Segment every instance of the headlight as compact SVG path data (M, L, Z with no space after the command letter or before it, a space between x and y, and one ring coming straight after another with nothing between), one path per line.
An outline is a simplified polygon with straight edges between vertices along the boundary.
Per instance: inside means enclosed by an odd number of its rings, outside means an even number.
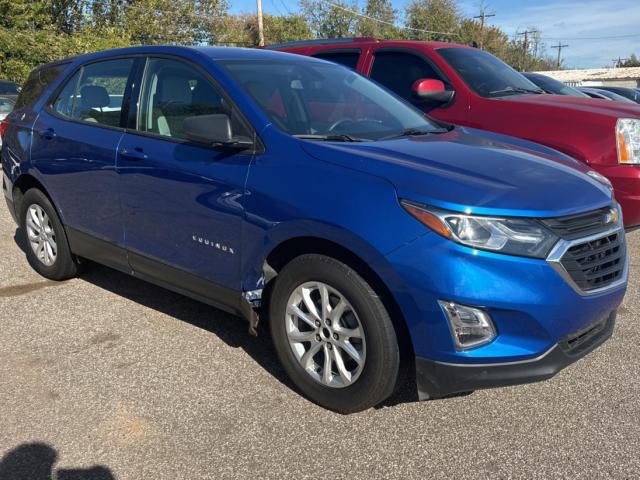
M402 204L407 211L418 220L436 232L445 237L464 245L479 249L520 256L539 258L545 258L557 241L558 237L536 220L520 218L509 218L489 217L461 214L429 208L415 203L403 200Z
M633 119L621 118L617 120L616 129L616 139L618 158L620 164L640 164L640 119Z

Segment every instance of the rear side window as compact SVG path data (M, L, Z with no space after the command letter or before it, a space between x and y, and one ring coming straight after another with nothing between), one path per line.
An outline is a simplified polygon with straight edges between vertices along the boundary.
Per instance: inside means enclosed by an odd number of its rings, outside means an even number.
M188 117L217 114L228 114L231 120L233 135L251 137L249 131L240 117L236 109L229 104L219 87L211 83L200 71L185 63L171 59L159 58L149 58L142 87L141 102L138 125L140 131L180 140L188 140L184 133L183 124Z
M370 78L381 84L400 96L407 100L412 100L412 91L411 87L416 80L428 78L431 79L441 79L435 70L423 59L413 54L401 52L379 52L375 54L375 58L371 73Z
M83 67L69 79L54 101L53 108L57 113L69 119L115 127L119 128L125 90L132 71L134 59L118 59L93 63Z
M56 80L68 64L57 64L59 65L48 66L37 69L32 72L25 83L16 102L15 108L19 109L33 106L41 96L46 89Z
M356 70L357 65L360 54L359 52L352 51L350 52L323 52L313 55L313 57L329 61L343 65L354 70Z

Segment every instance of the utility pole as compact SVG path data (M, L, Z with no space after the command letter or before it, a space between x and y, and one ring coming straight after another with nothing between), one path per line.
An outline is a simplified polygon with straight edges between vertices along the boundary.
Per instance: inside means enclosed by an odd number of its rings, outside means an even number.
M257 8L257 12L258 34L258 42L259 46L264 46L264 40L263 19L262 4L262 0L256 0Z
M558 50L557 63L557 67L558 71L560 69L561 61L561 52L563 48L566 48L570 46L567 44L561 44L561 42L559 42L558 45L557 45L550 47Z
M484 9L484 6L481 6L480 13L478 16L474 16L473 18L478 19L480 19L480 36L479 47L482 51L484 48L484 30L485 22L486 18L494 17L496 13L487 14Z
M517 37L518 36L523 35L524 37L523 50L523 54L521 66L521 70L524 71L526 70L526 59L528 51L529 45L528 43L529 35L537 33L537 30L526 30L523 32L516 32Z
M622 66L623 62L625 62L629 59L625 58L617 57L619 58L615 59L612 60L613 64L613 68L619 68Z

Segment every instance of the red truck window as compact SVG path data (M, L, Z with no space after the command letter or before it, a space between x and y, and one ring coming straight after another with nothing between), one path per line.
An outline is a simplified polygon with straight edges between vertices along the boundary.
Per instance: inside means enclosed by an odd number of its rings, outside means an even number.
M411 88L414 82L419 79L424 78L440 79L440 77L432 67L423 59L415 55L408 53L396 51L376 52L370 77L407 100L412 100L412 92Z

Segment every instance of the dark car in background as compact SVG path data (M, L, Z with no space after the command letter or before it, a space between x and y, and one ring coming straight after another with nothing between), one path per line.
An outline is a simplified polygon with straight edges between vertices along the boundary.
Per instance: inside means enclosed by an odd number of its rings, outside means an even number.
M567 85L557 80L545 75L537 73L527 72L523 74L526 78L546 92L550 94L565 95L579 97L588 97L588 95L573 87Z
M0 80L0 96L6 96L11 97L15 99L19 94L22 88L17 83L5 80Z
M8 97L0 96L0 122L6 118L13 110L15 106L15 99ZM2 138L0 134L0 147L2 144Z
M636 104L636 102L614 92L609 91L603 89L599 87L580 87L579 90L587 95L592 98L619 102Z
M611 86L599 86L598 89L600 90L604 90L615 93L626 98L630 99L636 103L640 103L640 90L632 88L621 87Z

